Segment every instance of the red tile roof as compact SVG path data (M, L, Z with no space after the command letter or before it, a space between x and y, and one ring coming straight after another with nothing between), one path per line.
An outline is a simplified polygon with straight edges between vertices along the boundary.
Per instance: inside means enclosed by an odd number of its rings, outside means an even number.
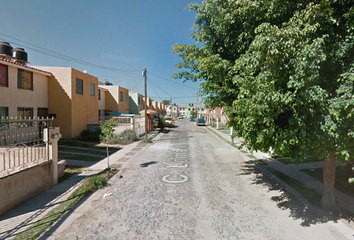
M52 73L39 69L29 66L22 64L18 62L6 59L0 57L0 60L6 62L18 65L19 66L34 70L42 72L47 74L51 74Z

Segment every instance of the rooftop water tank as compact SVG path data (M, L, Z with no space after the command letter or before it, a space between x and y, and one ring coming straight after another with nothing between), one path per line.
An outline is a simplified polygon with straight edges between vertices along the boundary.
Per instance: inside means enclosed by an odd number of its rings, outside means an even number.
M7 42L1 42L0 45L0 56L8 59L12 59L11 58L13 54L13 47Z
M22 48L15 48L13 52L13 59L18 62L24 64L26 64L28 61L28 56L26 51Z

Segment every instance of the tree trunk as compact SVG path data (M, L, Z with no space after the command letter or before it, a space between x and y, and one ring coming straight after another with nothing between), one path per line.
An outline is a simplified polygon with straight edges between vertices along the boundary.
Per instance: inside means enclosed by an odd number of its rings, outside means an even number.
M337 208L336 202L335 183L335 162L334 153L330 153L329 155L329 159L324 161L323 176L323 178L324 184L322 197L321 204L323 208L334 210Z

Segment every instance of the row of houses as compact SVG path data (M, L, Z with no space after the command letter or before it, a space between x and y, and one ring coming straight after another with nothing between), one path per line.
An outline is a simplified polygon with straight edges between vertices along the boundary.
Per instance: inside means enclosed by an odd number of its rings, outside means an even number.
M59 127L63 138L69 139L77 136L83 131L88 129L88 125L97 124L111 113L126 114L140 114L144 112L145 98L140 94L132 92L123 87L114 85L109 85L99 82L98 78L83 71L68 67L30 66L27 65L27 54L22 48L13 50L9 43L3 42L0 45L0 119L15 117L20 118L34 118L45 117L54 118L53 125ZM162 103L157 102L149 98L146 98L147 108L157 115L166 114L167 107Z

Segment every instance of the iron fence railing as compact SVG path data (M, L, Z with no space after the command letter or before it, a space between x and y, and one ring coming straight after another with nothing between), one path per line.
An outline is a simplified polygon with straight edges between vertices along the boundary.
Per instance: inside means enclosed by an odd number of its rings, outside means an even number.
M7 146L17 144L30 144L34 142L43 140L43 129L46 128L52 127L52 123L53 119L43 118L34 119L28 118L29 119L23 118L25 119L19 118L2 118L0 121L0 146Z
M44 162L50 160L49 144L44 142L44 138L48 139L48 137L43 135L49 133L43 129L52 127L52 119L23 119L19 118L7 119L2 118L0 121L0 178Z

